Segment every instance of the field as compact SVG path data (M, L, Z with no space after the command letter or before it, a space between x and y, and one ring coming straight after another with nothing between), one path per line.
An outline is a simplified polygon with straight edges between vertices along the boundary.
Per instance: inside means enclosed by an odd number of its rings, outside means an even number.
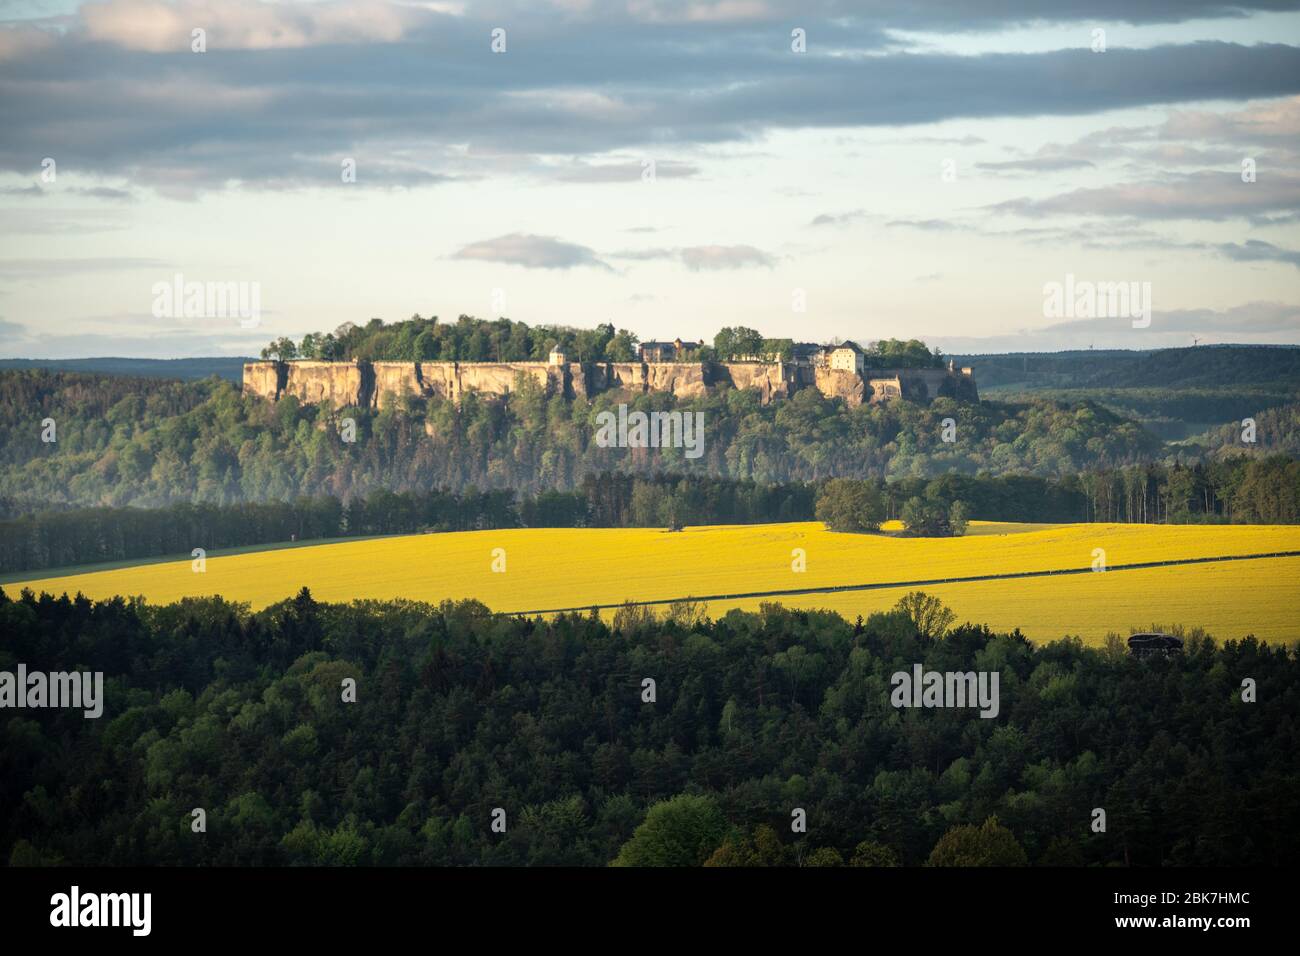
M697 596L902 582L1092 567L1095 549L1104 549L1106 566L1300 550L1300 528L1285 526L1187 526L974 524L968 536L946 540L830 533L817 522L773 525L694 527L675 534L653 529L521 529L389 537L208 557L204 574L192 571L190 558L6 584L11 595L23 588L104 598L116 594L143 595L152 603L167 603L186 596L216 594L260 608L289 596L306 585L320 601L405 598L435 602L472 597L499 611L518 612ZM924 590L941 596L960 616L1044 641L1072 634L1096 644L1108 634L1152 625L1202 627L1221 639L1255 636L1284 642L1300 638L1300 556L1046 577L925 585ZM792 607L833 609L851 618L890 607L908 588L710 601L711 615L773 599ZM807 570L794 570L801 549Z

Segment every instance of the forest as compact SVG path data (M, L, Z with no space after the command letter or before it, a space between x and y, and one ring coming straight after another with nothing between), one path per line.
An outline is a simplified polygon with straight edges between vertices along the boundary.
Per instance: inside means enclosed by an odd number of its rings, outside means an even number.
M608 623L585 613L545 620L496 617L474 602L320 604L305 592L256 614L213 597L171 605L0 594L0 670L38 659L47 670L87 669L104 672L104 716L93 721L70 709L6 711L0 755L0 852L10 864L195 865L1091 865L1295 865L1300 845L1296 829L1277 825L1300 812L1300 726L1295 719L1300 657L1250 639L1221 643L1190 633L1182 656L1135 659L1117 636L1100 649L1069 639L1039 645L971 623L956 626L922 595L864 621L773 606L708 621L691 604L674 605L663 618L629 607ZM890 705L890 676L918 664L935 671L994 671L1000 675L1000 714L993 720L961 708L899 710ZM1256 681L1258 700L1243 701L1244 679ZM1096 808L1106 811L1105 832L1093 830ZM802 809L807 832L791 826Z
M1028 475L1054 478L1151 462L1176 465L1236 456L1261 456L1289 445L1300 418L1260 418L1255 445L1225 434L1213 453L1168 446L1140 426L1090 402L961 403L941 398L926 406L904 401L850 408L811 389L765 406L753 390L723 389L698 400L677 402L670 393L654 393L623 399L638 411L697 410L705 415L703 456L687 460L681 449L606 449L593 441L596 416L619 398L606 392L591 402L546 396L526 383L504 401L469 396L461 404L412 398L377 411L300 405L294 398L268 403L219 380L184 382L28 370L0 372L0 496L9 500L12 514L63 506L163 506L177 502L283 501L324 494L347 500L374 490L507 490L530 493L575 490L587 475L615 471L644 476L667 472L780 484L843 477L882 479ZM340 418L356 421L356 442L342 441ZM57 431L57 441L41 441L49 419ZM955 422L945 442L944 419Z

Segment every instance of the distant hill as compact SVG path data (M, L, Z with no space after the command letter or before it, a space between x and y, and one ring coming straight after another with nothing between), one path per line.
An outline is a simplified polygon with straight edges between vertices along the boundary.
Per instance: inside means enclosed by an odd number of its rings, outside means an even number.
M962 364L974 366L982 390L1013 387L1017 390L1096 388L1211 388L1219 385L1282 386L1300 388L1300 346L1207 345L1194 347L1140 351L1118 350L1086 350L1051 353L969 354L953 356Z
M242 382L242 365L255 359L244 357L213 357L174 359L160 359L99 357L75 359L0 359L0 369L42 369L141 377L192 380L215 376L238 383Z
M1147 351L1095 350L1048 353L983 354L954 356L961 364L973 366L984 397L1002 401L1045 399L1071 403L1087 400L1098 402L1122 417L1133 419L1166 441L1181 441L1219 427L1223 422L1257 416L1265 411L1295 404L1300 398L1300 346L1211 345Z

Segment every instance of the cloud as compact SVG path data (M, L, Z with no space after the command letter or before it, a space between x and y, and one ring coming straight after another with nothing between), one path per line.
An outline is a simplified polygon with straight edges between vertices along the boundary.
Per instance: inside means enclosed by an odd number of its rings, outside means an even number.
M893 220L886 223L888 228L908 228L933 232L962 231L968 230L973 227L966 224L940 219L925 219L923 220Z
M466 245L452 255L454 259L494 262L531 268L550 269L565 269L588 266L612 271L611 267L603 261L588 247L562 241L553 237L515 233Z
M1149 328L1133 329L1129 319L1081 319L986 336L924 336L925 340L952 354L1069 350L1095 348L1147 349L1190 345L1193 336L1204 344L1240 343L1245 344L1283 343L1300 345L1300 306L1272 301L1255 301L1221 310L1205 309L1155 310Z
M987 208L995 212L1031 217L1080 216L1133 217L1155 220L1198 219L1216 221L1300 210L1300 174L1277 172L1252 183L1243 182L1239 170L1230 172L1207 171L1168 177L1162 181L1149 181L1079 189L1041 199L1020 198L995 204Z
M0 207L0 221L4 221L7 231L17 235L54 234L73 234L77 235L125 229L130 225L126 210L120 206L114 207L61 208L45 209L26 205Z
M1206 308L1196 309L1178 309L1153 312L1151 328L1164 332L1217 334L1221 335L1260 334L1284 332L1300 333L1300 306L1274 302L1256 302L1220 311ZM1043 334L1089 333L1141 331L1132 329L1130 318L1090 318L1069 320L1052 324L1036 331Z
M162 53L191 53L192 31L198 27L206 31L207 51L288 49L327 44L390 43L399 40L416 17L413 10L380 0L339 0L306 4L266 3L255 0L182 0L168 3L157 0L109 0L84 4L79 11L81 31L91 41L109 43L123 49Z
M1163 140L1194 140L1231 143L1265 143L1278 140L1292 142L1300 137L1300 97L1290 97L1229 112L1193 111L1173 111L1155 132Z
M549 172L549 178L556 181L574 183L639 183L648 175L648 169L653 168L653 178L688 178L696 176L699 171L698 167L690 163L667 160L654 162L653 167L648 166L646 161L589 164L584 162L576 163L569 166L556 168Z
M752 246L746 245L737 245L729 246L711 245L684 248L680 250L680 258L689 270L696 271L705 270L709 271L741 268L752 266L772 267L777 262L774 257Z
M858 209L838 214L825 213L817 216L811 221L810 226L838 225L845 225L869 218L865 210Z
M1218 245L1221 254L1232 260L1245 262L1264 261L1273 261L1287 263L1300 268L1300 252L1282 248L1262 240L1248 240L1240 244L1230 243Z
M0 318L0 341L11 347L17 341L30 341L30 333L26 326Z
M750 245L705 245L701 246L628 250L613 254L612 258L636 261L666 260L679 262L691 271L715 271L737 269L755 266L770 268L777 263L776 257Z
M184 327L160 324L149 315L124 314L80 319L77 324L112 324L115 330L105 333L50 334L46 329L36 330L12 322L0 321L0 358L64 359L96 357L182 358L191 357L256 355L273 335L265 326L256 330L243 331L236 328L226 330L200 324Z
M76 187L72 191L78 194L109 201L133 201L136 197L128 190L109 187Z
M889 31L910 26L958 28L1022 20L991 0L977 0L972 9L889 2L865 15L831 3L593 5L557 13L537 5L501 3L459 15L415 5L187 0L167 7L152 0L111 0L84 5L43 49L18 47L0 61L0 98L6 135L0 139L0 169L27 172L35 149L77 169L180 197L225 188L293 189L338 183L338 158L353 155L374 184L418 186L484 174L464 148L504 156L578 158L562 177L581 182L620 181L637 167L593 159L622 150L661 156L665 150L748 142L774 131L905 126L968 118L1080 115L1157 104L1300 94L1300 49L1290 45L1205 42L1108 51L1102 58L1085 49L977 55L900 52ZM1135 12L1117 0L1103 0L1084 11L1044 2L1024 8L1054 20L1102 18L1111 9L1120 20L1169 21L1227 7L1167 2ZM812 41L806 55L789 52L789 16L803 18ZM493 25L509 23L508 53L491 54L488 39ZM208 53L189 53L188 29L208 22ZM692 163L661 164L660 176L694 176ZM400 153L410 161L384 169L384 158Z
M975 164L977 169L992 172L1024 172L1031 173L1054 172L1095 167L1094 163L1088 160L1065 157L1042 156L1028 159L991 162L979 162Z

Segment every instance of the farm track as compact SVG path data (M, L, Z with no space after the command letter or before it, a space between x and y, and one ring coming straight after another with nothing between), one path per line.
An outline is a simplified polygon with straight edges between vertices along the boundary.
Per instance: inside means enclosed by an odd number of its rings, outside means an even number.
M526 616L583 611L615 609L626 606L660 606L686 600L705 602L894 589L953 584L1125 571L1185 565L1196 565L1278 558L1300 557L1300 551L1293 550L1240 555L1177 559L1161 561L1110 565L1102 572L1095 571L1092 567L1001 573L983 575L886 582L702 595L694 595L638 601L626 601L610 604L591 604L568 607L502 612L510 616Z

